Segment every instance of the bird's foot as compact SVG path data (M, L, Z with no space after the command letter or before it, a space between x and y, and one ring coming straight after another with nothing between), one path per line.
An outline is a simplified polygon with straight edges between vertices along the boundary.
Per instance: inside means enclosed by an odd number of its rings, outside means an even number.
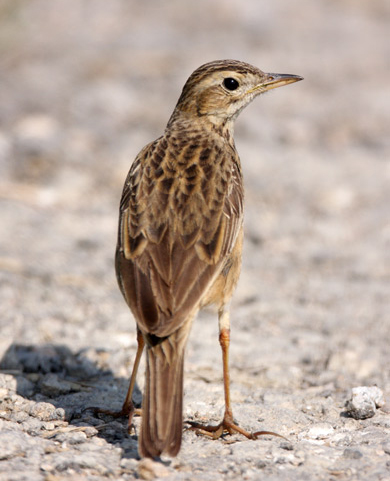
M95 414L103 414L111 416L115 418L128 417L128 428L129 434L134 426L132 421L134 415L141 416L142 414L142 409L135 407L133 402L130 403L125 403L119 411L114 411L98 407L90 406L84 409L84 411L91 410Z
M269 435L276 436L281 438L286 439L285 437L277 433L269 431L265 431L249 432L245 430L239 426L233 421L233 417L230 413L226 413L221 423L217 425L204 425L200 423L189 421L185 422L190 425L190 430L195 430L197 434L205 435L210 437L213 439L217 439L221 438L224 434L233 434L237 433L241 434L247 438L252 440L256 440L260 436L265 435Z

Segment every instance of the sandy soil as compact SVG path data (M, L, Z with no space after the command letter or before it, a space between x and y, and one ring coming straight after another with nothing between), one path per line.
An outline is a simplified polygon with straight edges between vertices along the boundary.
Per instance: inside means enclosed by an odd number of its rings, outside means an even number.
M276 0L146 1L6 0L0 3L0 359L0 479L37 481L125 479L163 477L174 480L264 479L331 480L390 480L389 405L373 408L370 419L353 419L345 406L355 386L377 386L387 399L390 395L390 329L389 325L390 235L389 213L390 191L390 85L389 2L378 0ZM114 409L122 404L136 347L135 324L117 288L113 266L118 204L124 178L135 154L149 141L160 135L189 74L203 62L221 58L245 60L267 71L301 74L306 80L263 96L248 107L236 124L236 143L242 160L246 182L246 237L242 276L232 306L231 376L234 416L246 429L275 431L288 438L264 437L255 442L232 436L214 442L186 430L180 456L157 464L138 460L136 436L127 436L125 420L95 415L83 408L93 405ZM185 380L185 418L218 421L224 409L216 314L206 311L195 321L188 349Z

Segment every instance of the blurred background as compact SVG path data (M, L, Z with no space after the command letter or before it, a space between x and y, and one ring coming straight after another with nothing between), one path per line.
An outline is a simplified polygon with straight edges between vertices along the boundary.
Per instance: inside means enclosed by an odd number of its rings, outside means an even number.
M199 0L195 2L143 0L2 0L0 4L0 323L0 353L4 353L12 343L63 343L76 350L90 346L111 351L109 358L135 347L135 327L116 285L113 262L116 237L118 204L124 179L134 157L145 144L161 134L189 74L200 65L211 60L229 58L246 61L268 72L300 74L306 80L260 97L245 110L236 124L236 145L241 156L246 184L246 237L243 272L235 300L236 324L253 333L243 343L262 335L268 339L260 361L285 368L290 362L288 347L297 342L306 364L322 356L339 375L372 376L381 383L389 374L388 330L390 243L389 207L390 147L390 44L389 39L390 3L384 0L273 0ZM188 362L202 363L200 340L194 333ZM242 345L237 342L232 361L240 360ZM257 343L245 351L257 357ZM128 366L116 368L127 377ZM211 362L205 351L204 365Z

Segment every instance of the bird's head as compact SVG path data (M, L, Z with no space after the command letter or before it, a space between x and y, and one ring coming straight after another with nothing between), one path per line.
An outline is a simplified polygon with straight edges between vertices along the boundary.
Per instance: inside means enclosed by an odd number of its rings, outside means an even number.
M171 121L181 118L191 118L194 122L198 118L212 123L217 127L232 123L242 109L258 95L269 90L301 80L302 77L295 75L265 73L250 64L233 60L222 60L211 62L203 65L193 72L187 81L172 116Z

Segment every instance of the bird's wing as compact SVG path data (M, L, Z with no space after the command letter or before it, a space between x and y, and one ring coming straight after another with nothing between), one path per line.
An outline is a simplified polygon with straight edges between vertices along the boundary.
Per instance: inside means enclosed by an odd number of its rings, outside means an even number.
M209 147L189 143L177 149L166 138L162 137L144 148L136 159L130 171L124 187L120 209L120 220L116 264L118 280L122 291L141 329L146 333L161 337L167 336L178 328L195 309L222 268L227 256L233 248L242 224L243 210L243 196L241 174L237 154L232 150L227 152L216 145Z

